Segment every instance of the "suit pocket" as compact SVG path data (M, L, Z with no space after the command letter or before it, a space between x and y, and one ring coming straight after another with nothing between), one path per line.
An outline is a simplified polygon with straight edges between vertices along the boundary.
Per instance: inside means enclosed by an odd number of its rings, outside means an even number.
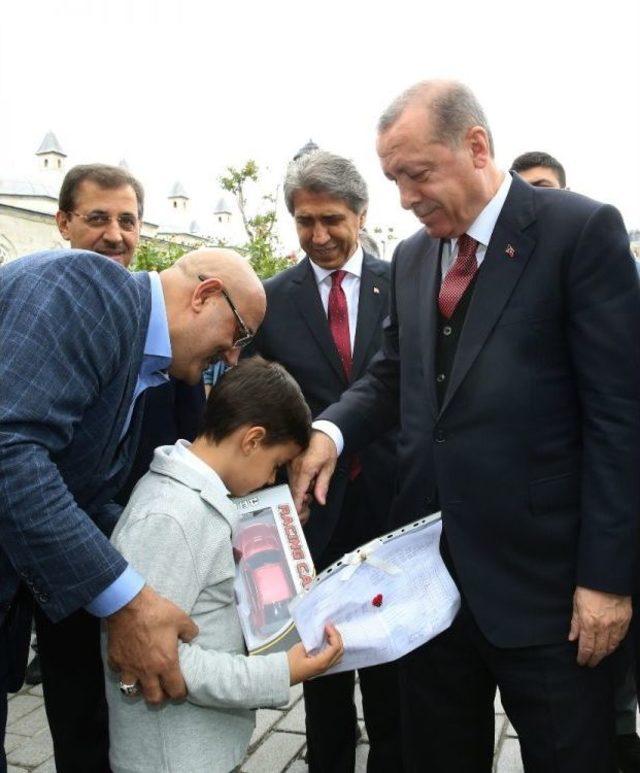
M573 472L531 482L529 486L531 506L534 514L539 515L547 514L556 511L560 511L578 508L580 500L580 481L578 476Z

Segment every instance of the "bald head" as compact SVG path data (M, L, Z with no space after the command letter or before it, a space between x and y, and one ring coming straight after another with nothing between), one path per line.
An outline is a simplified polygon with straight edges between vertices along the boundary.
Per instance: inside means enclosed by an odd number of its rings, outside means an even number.
M160 273L164 296L172 348L171 374L190 383L197 383L203 370L212 362L223 359L229 364L236 364L240 350L234 343L255 333L263 320L266 309L266 298L261 282L245 258L231 249L200 249L184 255L171 267Z

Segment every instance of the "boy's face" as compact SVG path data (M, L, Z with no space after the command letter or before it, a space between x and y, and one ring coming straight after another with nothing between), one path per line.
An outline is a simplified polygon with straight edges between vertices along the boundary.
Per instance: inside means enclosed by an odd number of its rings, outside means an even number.
M233 480L226 480L225 483L233 496L244 496L253 491L275 483L277 473L279 468L285 465L302 452L301 447L293 441L268 446L261 442L251 451L249 458L233 475Z

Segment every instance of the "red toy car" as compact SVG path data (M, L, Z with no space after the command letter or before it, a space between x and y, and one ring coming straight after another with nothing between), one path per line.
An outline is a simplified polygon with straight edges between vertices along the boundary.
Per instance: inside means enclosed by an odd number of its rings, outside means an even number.
M289 618L288 603L295 593L285 557L281 547L275 526L263 523L256 523L247 526L240 532L234 546L243 581L249 595L250 609L250 625L256 635L269 636L280 628Z

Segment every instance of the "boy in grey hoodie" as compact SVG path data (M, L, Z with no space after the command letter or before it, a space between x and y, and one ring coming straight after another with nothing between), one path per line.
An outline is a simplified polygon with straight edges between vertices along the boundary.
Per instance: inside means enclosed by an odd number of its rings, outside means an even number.
M119 689L119 676L105 667L110 729L110 761L113 773L228 773L243 761L255 725L255 708L281 706L288 702L290 685L322 673L342 657L342 641L333 626L326 627L327 645L318 655L308 656L300 643L287 652L247 657L232 589L236 570L230 541L238 516L229 496L241 496L274 482L277 470L309 445L310 413L298 386L280 365L252 357L226 373L214 389L207 404L202 432L191 445L185 441L156 449L149 472L138 484L112 536L112 542L154 589L184 609L199 627L199 636L189 644L179 644L180 667L188 689L188 699L149 707L141 697L125 697Z

